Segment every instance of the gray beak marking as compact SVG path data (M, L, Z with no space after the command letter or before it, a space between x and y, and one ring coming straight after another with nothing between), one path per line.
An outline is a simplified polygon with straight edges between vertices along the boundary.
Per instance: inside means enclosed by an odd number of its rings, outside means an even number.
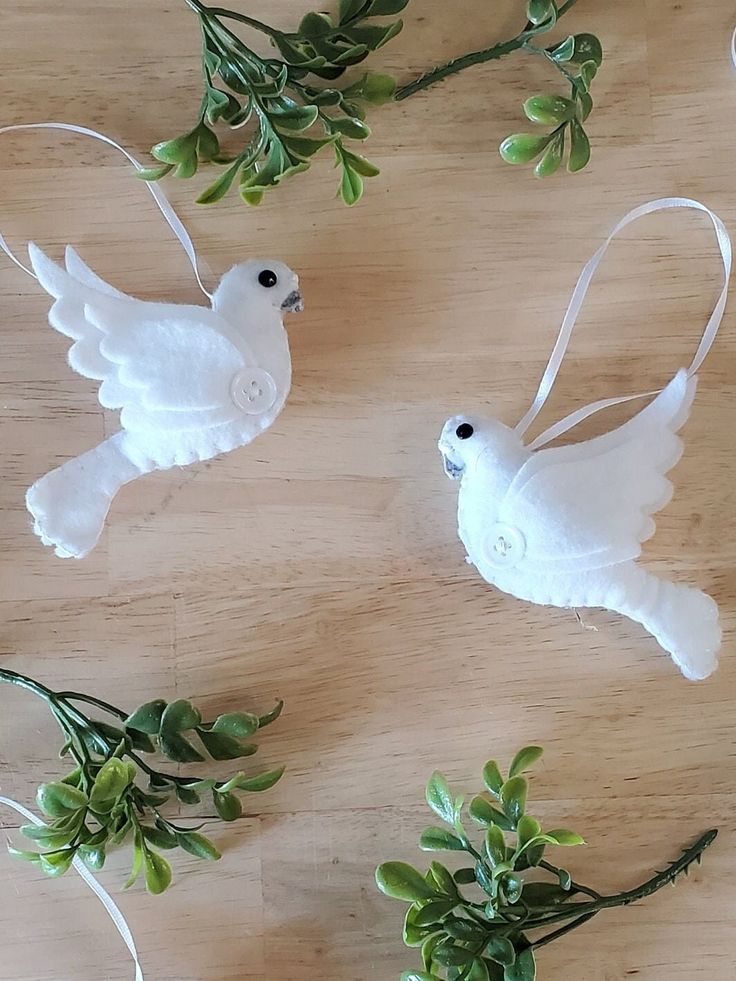
M445 473L450 479L457 480L461 478L464 471L464 467L453 462L448 455L443 452L442 454L443 460L443 464Z
M304 302L301 294L298 290L294 290L289 294L281 305L281 309L283 312L294 313L302 312L304 308Z

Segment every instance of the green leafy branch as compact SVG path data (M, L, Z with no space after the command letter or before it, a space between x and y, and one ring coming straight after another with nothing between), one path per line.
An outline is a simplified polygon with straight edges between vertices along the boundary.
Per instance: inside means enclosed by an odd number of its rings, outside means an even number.
M201 859L218 860L221 855L212 842L199 832L203 825L189 828L175 824L160 812L173 797L183 805L197 805L205 792L209 794L219 817L232 822L242 815L242 805L238 792L261 792L273 787L285 771L283 767L249 776L240 771L225 781L162 771L141 756L157 753L177 763L201 763L208 757L218 762L250 757L258 750L250 737L278 718L284 705L280 700L268 714L260 716L245 712L224 713L211 722L204 722L198 709L183 698L170 703L160 699L145 703L131 714L92 696L71 691L55 692L33 679L9 670L0 670L0 682L12 684L35 693L47 703L65 738L59 757L70 756L76 766L59 781L39 786L36 802L47 819L45 825L25 825L20 831L43 851L22 850L9 846L10 855L31 862L52 878L65 873L77 856L94 871L103 868L108 848L133 842L132 871L125 888L132 886L143 870L148 891L156 895L168 889L173 871L159 850L180 848ZM91 705L115 719L115 724L89 717L78 705ZM192 741L197 738L202 751Z
M378 175L378 167L346 145L346 141L364 141L371 133L365 121L367 104L380 104L393 98L396 83L387 75L366 74L342 90L322 83L334 81L389 41L402 29L401 19L376 25L374 19L398 14L409 0L340 0L338 16L333 20L327 13L309 12L294 33L282 32L246 15L218 7L209 7L197 0L185 0L199 18L202 37L203 94L195 126L184 134L156 145L151 152L161 165L138 172L144 180L158 180L170 173L185 179L195 174L201 161L226 165L224 171L197 199L202 205L219 201L237 181L241 198L250 205L260 204L265 193L288 177L308 170L313 157L326 146L332 147L340 176L339 193L345 203L353 206L362 196L364 178ZM226 25L231 20L266 35L279 56L261 57ZM245 145L234 157L223 154L214 126L219 121L234 130L247 126Z
M524 110L528 119L537 124L550 125L554 128L545 135L518 133L507 137L500 145L501 156L507 163L520 164L538 161L534 173L540 177L549 176L558 170L564 158L567 137L569 141L568 169L573 172L583 169L590 160L590 143L583 125L594 107L589 88L603 60L602 45L597 37L587 33L567 36L562 42L549 47L540 46L534 41L553 29L561 18L574 6L577 0L568 0L560 5L554 0L529 0L526 7L527 23L520 33L511 39L449 61L397 90L395 99L403 100L465 69L521 51L544 58L570 85L570 98L553 93L533 96L524 102Z
M547 847L584 845L583 837L564 828L544 829L538 820L527 813L528 782L522 774L543 755L540 747L528 746L517 754L505 779L495 761L489 761L482 770L486 792L470 800L468 816L485 831L482 845L473 845L463 822L464 799L453 795L443 775L435 771L426 787L426 800L433 812L450 828L430 827L421 834L419 844L424 851L448 851L470 855L473 864L452 872L435 860L424 875L404 862L386 862L376 869L376 884L387 896L410 903L404 922L403 939L407 946L421 948L423 969L402 973L402 981L533 981L536 977L536 950L584 924L604 909L620 907L645 898L684 875L716 837L717 830L707 831L670 866L633 889L608 896L573 880L567 870L550 863L545 857ZM460 886L474 886L476 895L471 899L464 894ZM538 879L539 871L547 873L547 881ZM536 877L531 881L525 875L532 870Z

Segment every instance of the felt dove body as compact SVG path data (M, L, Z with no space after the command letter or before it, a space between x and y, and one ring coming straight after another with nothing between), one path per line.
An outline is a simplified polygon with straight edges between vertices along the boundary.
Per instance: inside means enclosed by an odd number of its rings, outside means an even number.
M687 419L697 382L683 369L648 406L619 428L593 439L572 445L535 450L525 447L517 432L492 419L456 415L445 424L439 443L448 476L459 480L458 530L469 560L489 583L523 600L562 607L602 607L619 612L642 624L671 656L688 679L704 679L715 669L721 638L717 606L712 598L696 588L655 577L638 563L642 545L655 531L653 516L671 499L672 485L665 475L676 463L683 449L677 432Z
M291 364L283 314L303 309L297 276L281 262L250 261L235 266L222 277L209 309L202 306L141 301L118 291L96 276L71 248L67 248L65 269L51 260L35 245L28 246L35 276L55 301L49 313L50 325L73 340L68 358L70 366L81 375L100 381L99 400L104 408L120 410L121 430L94 448L45 475L29 489L26 500L36 534L60 556L82 558L96 545L113 497L122 486L142 474L207 459L249 443L272 424L285 404L291 381Z

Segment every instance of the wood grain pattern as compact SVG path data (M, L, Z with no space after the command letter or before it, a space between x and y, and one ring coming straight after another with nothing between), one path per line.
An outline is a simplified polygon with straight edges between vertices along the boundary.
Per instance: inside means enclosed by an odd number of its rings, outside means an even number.
M22 496L35 477L93 444L116 421L99 410L93 386L65 367L66 341L46 328L47 297L14 267L0 262L3 356L0 362L0 652L2 665L132 706L152 694L191 696L211 711L288 701L284 717L262 740L263 760L289 762L288 780L249 804L249 819L214 832L227 854L217 867L178 858L176 887L162 900L131 892L120 897L151 981L389 981L414 962L399 940L401 908L375 892L372 868L387 857L422 861L414 842L426 819L422 785L435 765L469 793L488 754L506 758L524 742L543 742L548 756L534 787L541 815L581 830L590 846L568 859L578 876L610 889L634 884L709 825L723 831L701 871L637 908L605 914L540 955L540 980L731 981L734 975L733 877L736 873L733 632L736 601L733 444L736 352L732 311L704 368L672 501L647 549L651 566L703 586L721 603L726 631L721 671L707 684L686 684L641 628L610 614L586 613L587 631L570 612L531 607L489 589L466 567L455 534L455 490L444 478L434 441L447 414L488 404L509 423L519 418L529 402L580 267L618 217L642 200L671 193L700 197L736 229L733 177L735 82L726 47L734 10L718 0L683 5L666 0L587 1L566 20L571 30L595 29L605 41L607 63L596 83L593 163L582 175L541 183L497 160L497 142L520 125L520 101L551 82L544 66L518 59L468 72L423 95L374 113L370 154L384 169L353 212L333 200L335 175L327 158L254 211L229 200L210 210L193 206L194 183L166 186L201 251L209 281L247 254L278 254L301 273L308 311L290 324L296 384L287 409L266 438L221 460L142 479L120 493L100 547L80 564L57 559L32 536ZM102 129L142 156L153 142L184 129L198 97L197 25L182 3L26 0L3 11L4 123L58 118ZM720 265L704 220L670 212L627 229L601 269L543 424L596 397L663 384L690 357L716 294ZM148 297L199 301L186 261L140 186L112 152L61 134L3 136L0 156L2 233L19 249L30 238L56 254L67 241L118 287ZM50 882L0 856L1 981L123 981L133 973L102 910L74 876ZM454 4L414 0L405 31L378 60L402 77L516 29L519 2ZM21 692L1 691L0 791L28 802L38 782L59 774L54 728L43 706ZM309 7L307 0L249 0L248 11L289 26ZM121 855L101 877L115 893L124 875Z

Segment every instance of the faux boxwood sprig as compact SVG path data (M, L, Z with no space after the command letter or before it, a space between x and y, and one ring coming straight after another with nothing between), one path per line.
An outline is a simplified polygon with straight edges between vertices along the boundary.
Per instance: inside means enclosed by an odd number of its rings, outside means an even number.
M587 33L572 35L547 47L539 43L578 0L522 0L527 22L515 37L454 59L397 88L394 78L384 74L365 73L339 88L335 83L351 68L359 64L395 37L404 25L397 17L409 0L338 0L337 13L308 12L295 31L281 31L249 15L221 7L207 6L199 0L185 0L198 17L201 29L203 90L194 125L183 134L157 144L151 151L158 165L138 171L139 177L154 182L172 173L181 179L194 176L202 162L223 165L222 173L196 198L199 204L219 202L235 185L246 204L259 205L265 194L287 178L306 171L319 150L331 148L339 173L338 194L347 205L354 205L362 197L365 179L379 174L378 168L352 146L367 139L372 132L366 123L366 106L404 100L465 69L521 51L543 58L569 83L570 97L554 93L533 96L523 104L527 116L533 123L553 127L545 134L516 133L504 140L499 150L508 163L536 162L535 173L542 178L558 171L569 145L568 169L574 173L587 165L591 148L584 126L593 106L590 87L604 56L599 39ZM266 57L258 53L228 25L235 24L266 36L274 50ZM232 155L222 151L217 129L244 131L243 147Z
M401 20L377 23L375 19L395 15L405 7L409 0L340 0L338 13L334 19L328 13L308 12L296 31L287 34L244 14L222 8L206 6L198 0L186 0L199 17L202 35L203 95L195 124L189 132L154 146L152 154L162 165L138 172L143 179L157 180L173 171L177 177L192 177L201 161L225 164L225 170L197 199L202 205L217 202L237 183L242 200L251 205L259 204L267 191L289 177L307 170L315 153L330 146L340 172L339 194L347 205L355 204L362 195L364 178L378 175L378 168L345 142L365 140L371 133L365 121L367 104L380 104L393 98L396 83L389 75L365 74L341 90L330 84L394 37L402 28ZM268 36L275 50L273 57L262 57L228 27L226 21L238 22ZM234 157L223 154L214 126L221 121L232 130L247 126L244 147Z
M147 890L156 895L166 890L172 881L172 867L159 851L179 848L201 859L218 860L221 853L200 831L204 824L185 828L164 815L161 810L173 799L186 806L199 804L204 794L210 796L215 810L224 821L235 821L242 813L241 793L265 791L275 785L285 771L283 767L250 775L240 771L225 780L163 771L143 757L156 753L178 763L200 763L206 760L229 761L253 756L258 749L251 737L280 716L283 702L261 717L248 712L225 713L206 723L197 708L184 698L168 703L161 698L145 703L131 714L93 696L71 691L55 692L35 680L8 670L0 670L0 680L34 692L45 700L66 738L59 756L72 758L75 767L59 781L39 786L36 800L47 821L44 825L27 825L20 829L41 851L24 850L9 846L10 855L32 863L49 876L56 877L67 871L77 855L90 869L102 869L109 848L132 842L132 870L125 888L132 886L143 871ZM88 716L79 705L91 705L115 720L115 724Z
M658 873L636 888L608 896L575 881L567 870L550 863L545 857L548 847L584 845L582 836L564 828L546 828L527 811L528 782L523 773L542 756L541 748L529 745L516 754L506 778L495 761L489 761L482 771L486 792L472 798L467 809L470 819L482 829L482 842L474 844L463 821L464 798L453 795L443 774L435 771L426 787L427 804L447 827L428 827L420 836L419 847L428 852L447 851L470 858L472 863L453 872L435 860L424 875L407 863L392 861L380 865L376 872L377 887L387 895L410 904L404 921L403 940L408 947L421 948L422 969L403 972L401 981L535 981L537 974L535 951L587 922L601 911L644 899L687 872L718 835L715 829L704 834L664 871ZM472 887L472 897L465 894L464 887Z

